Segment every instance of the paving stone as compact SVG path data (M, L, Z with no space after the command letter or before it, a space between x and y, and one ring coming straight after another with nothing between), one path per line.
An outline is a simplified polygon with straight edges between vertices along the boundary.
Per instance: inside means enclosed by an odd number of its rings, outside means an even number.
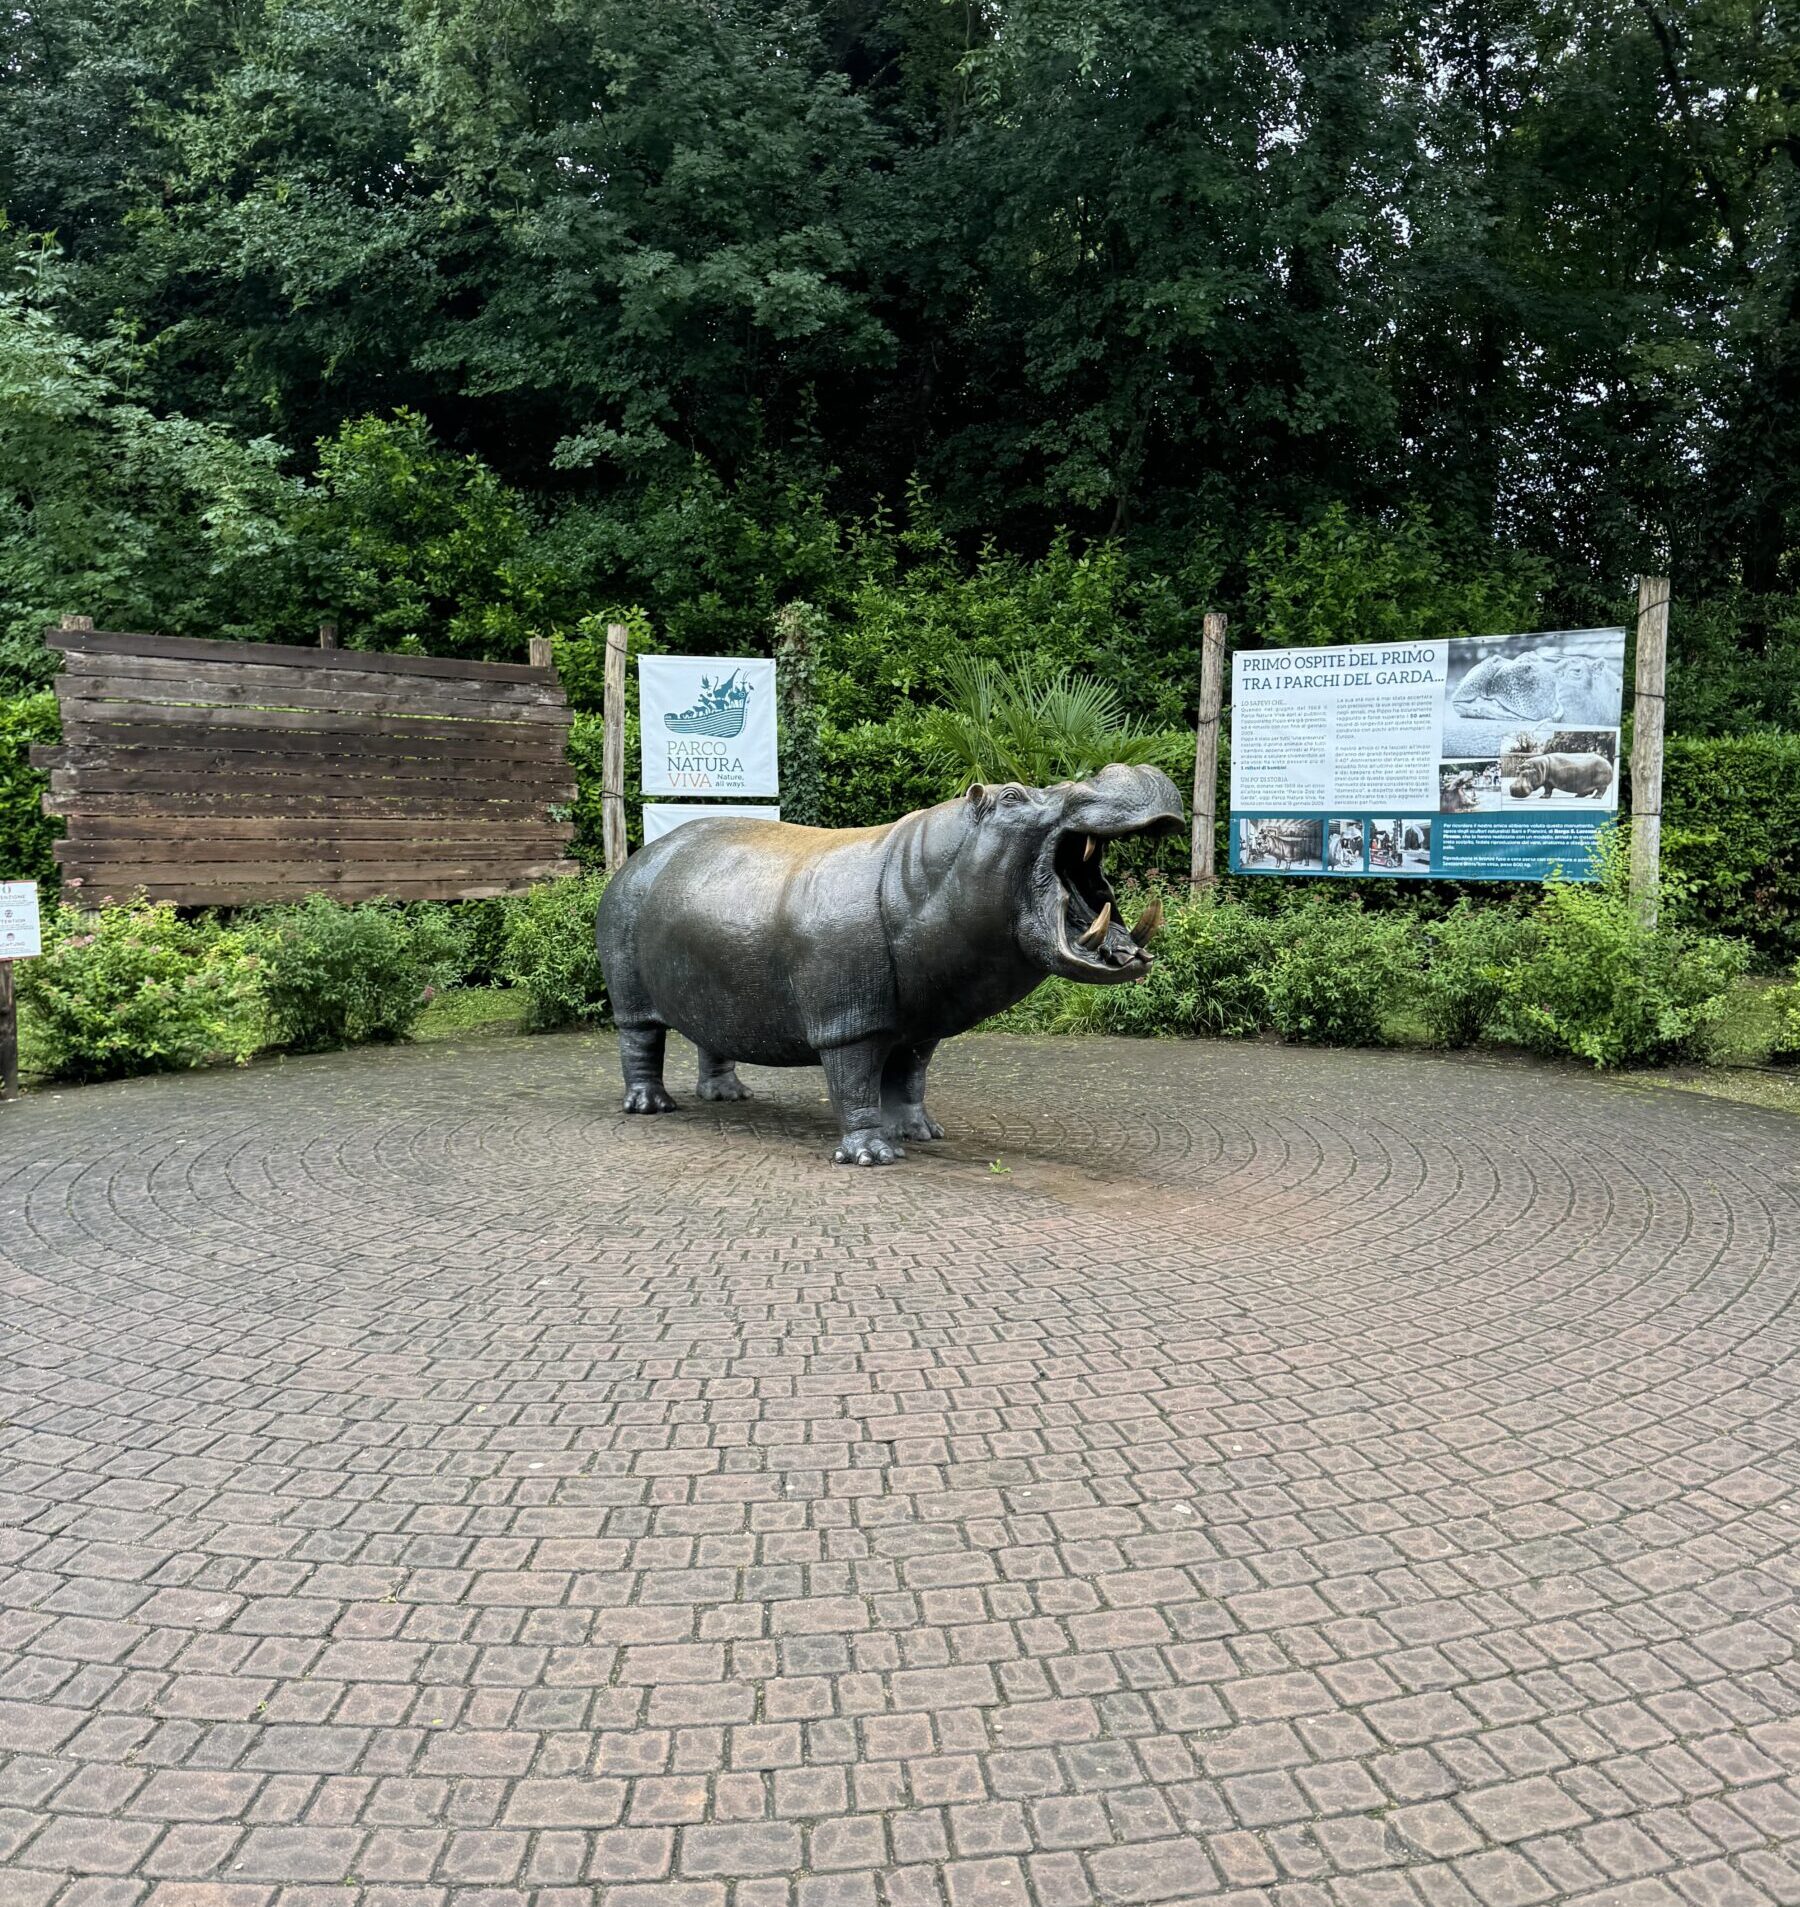
M4 1907L1096 1907L1227 1900L1235 1907L1800 1907L1800 1696L1792 1557L1800 1550L1800 1149L1781 1117L1543 1068L1255 1046L973 1038L941 1057L935 1107L953 1137L880 1174L833 1170L816 1074L747 1071L758 1098L642 1122L618 1115L612 1041L586 1036L396 1049L30 1097L0 1116L8 1354L0 1369L0 1850Z

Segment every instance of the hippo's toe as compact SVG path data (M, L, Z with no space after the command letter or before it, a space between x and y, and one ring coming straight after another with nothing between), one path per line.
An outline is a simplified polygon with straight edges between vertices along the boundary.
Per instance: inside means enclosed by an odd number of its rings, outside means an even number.
M871 1128L858 1130L845 1135L833 1154L834 1163L869 1167L893 1164L905 1158L902 1148L892 1142L879 1130Z
M656 1114L676 1110L676 1103L660 1083L644 1082L629 1086L622 1101L623 1111L628 1114Z

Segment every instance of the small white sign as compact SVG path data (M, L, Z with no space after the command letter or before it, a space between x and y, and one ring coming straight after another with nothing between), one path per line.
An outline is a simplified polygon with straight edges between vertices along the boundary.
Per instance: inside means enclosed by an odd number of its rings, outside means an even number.
M41 930L37 883L28 881L0 883L0 961L41 956Z
M738 658L643 656L638 661L643 793L647 795L706 796L758 796L779 794L779 782L774 661Z
M685 823L710 817L735 816L777 821L782 818L779 806L718 803L714 804L646 804L642 811L646 846Z

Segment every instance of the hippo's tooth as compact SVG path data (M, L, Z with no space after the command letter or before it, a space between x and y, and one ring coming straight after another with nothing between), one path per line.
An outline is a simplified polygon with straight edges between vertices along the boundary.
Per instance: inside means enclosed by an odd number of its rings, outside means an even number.
M1093 858L1096 851L1096 842L1093 835L1089 834L1084 837L1083 862Z
M1139 947L1144 946L1159 929L1163 920L1163 906L1160 896L1154 896L1131 930L1131 936Z
M1088 929L1078 937L1078 944L1087 948L1096 948L1104 941L1111 924L1111 903L1107 902Z

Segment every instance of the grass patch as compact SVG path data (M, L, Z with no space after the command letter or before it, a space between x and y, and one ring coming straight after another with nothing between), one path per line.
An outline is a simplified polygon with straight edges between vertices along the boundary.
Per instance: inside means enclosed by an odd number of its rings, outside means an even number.
M462 987L443 990L429 1003L411 1031L413 1042L429 1042L470 1037L518 1034L523 1031L528 1001L522 989L495 987Z
M1768 1070L1722 1067L1668 1069L1639 1076L1652 1086L1717 1098L1800 1116L1800 1069Z

